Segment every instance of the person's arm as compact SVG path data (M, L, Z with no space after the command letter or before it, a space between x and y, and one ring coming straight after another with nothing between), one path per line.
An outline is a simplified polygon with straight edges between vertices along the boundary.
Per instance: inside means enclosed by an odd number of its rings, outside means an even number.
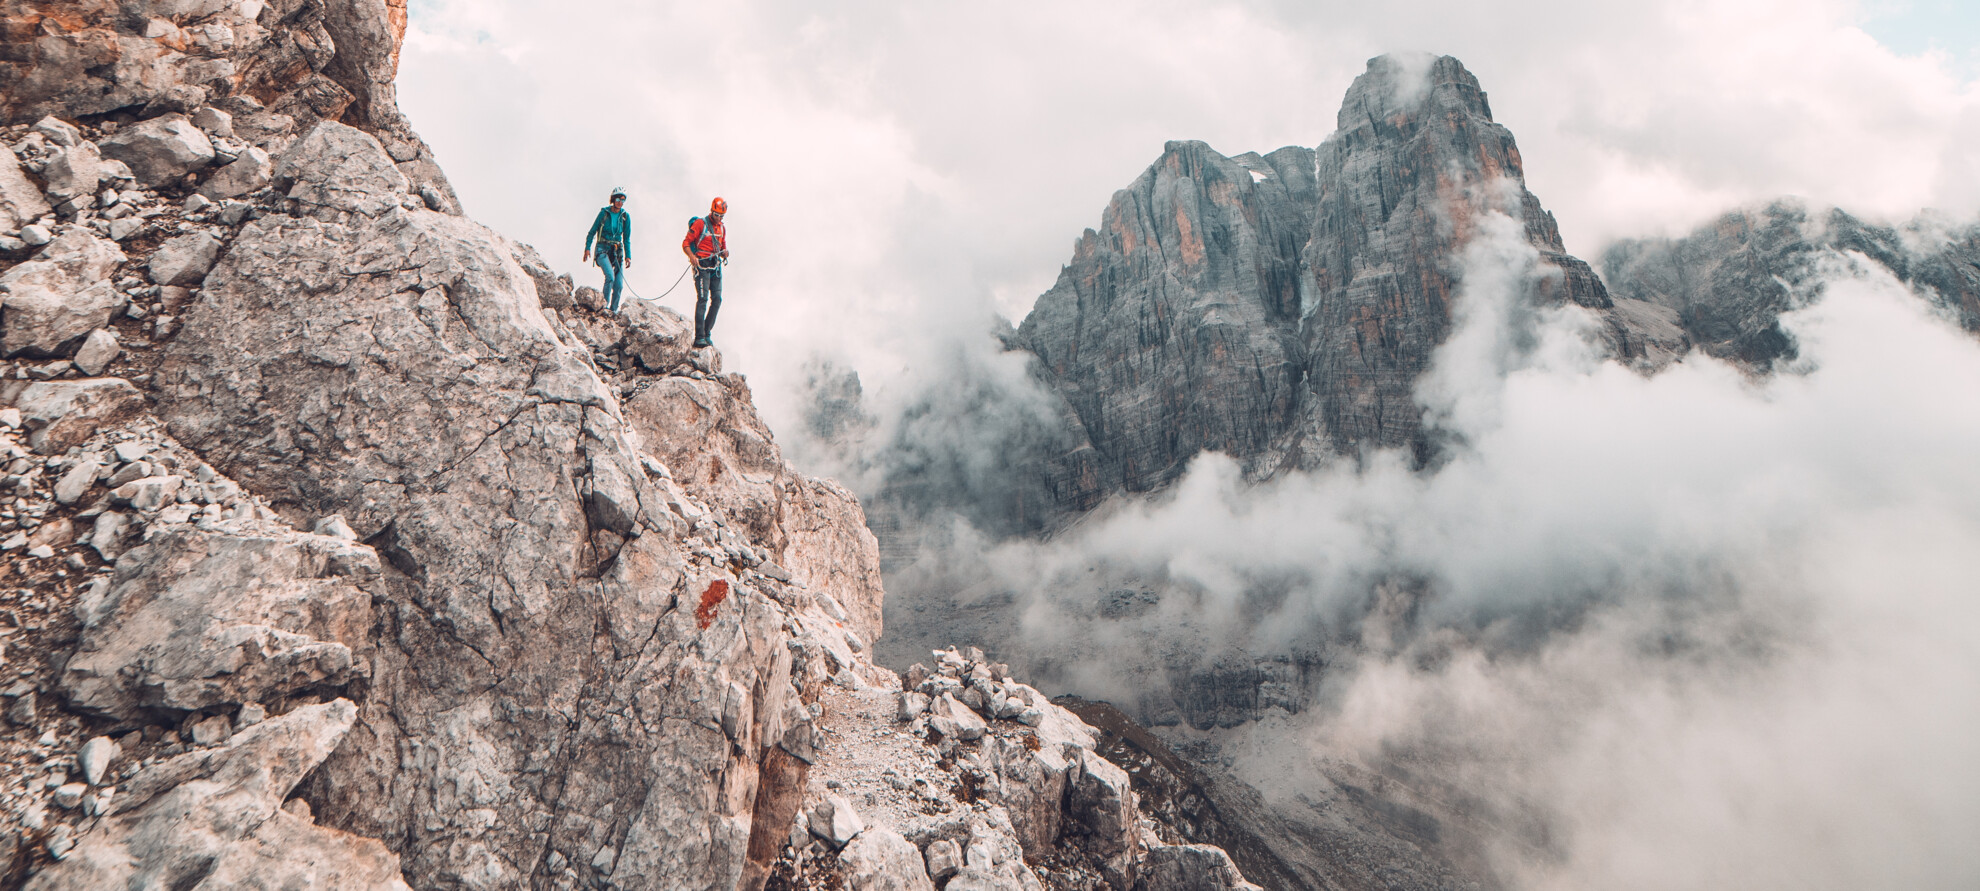
M687 234L682 243L682 250L691 261L697 259L695 252L695 243L699 237L698 228L702 222L701 218L695 218L690 221Z
M631 230L630 213L622 211L622 252L625 267L629 268L632 262L631 251Z
M583 262L589 262L594 237L605 223L607 211L601 210L585 236Z

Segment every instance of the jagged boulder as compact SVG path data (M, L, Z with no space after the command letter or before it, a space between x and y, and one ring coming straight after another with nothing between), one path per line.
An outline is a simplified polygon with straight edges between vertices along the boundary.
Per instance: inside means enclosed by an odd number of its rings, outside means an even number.
M125 163L141 185L156 187L177 182L190 173L201 171L212 163L215 153L210 139L183 114L174 113L151 118L123 128L99 141L99 147L104 157Z
M49 199L57 204L92 195L102 180L104 166L97 144L86 141L79 141L61 149L50 158L41 172Z
M1135 891L1167 891L1171 889L1192 889L1196 891L1263 891L1245 880L1223 849L1207 845L1154 846L1142 859L1140 876L1134 887Z
M316 126L287 149L273 172L273 184L305 208L305 213L333 220L342 212L374 217L403 204L410 184L374 137L346 125L327 121Z
M368 646L374 591L383 594L380 562L373 549L326 536L246 537L180 529L163 534L122 555L111 583L100 594L85 597L76 610L82 625L81 640L61 676L62 693L76 706L116 721L136 723L153 709L190 711L241 703L274 701L294 690L343 686L352 679Z
M16 404L31 447L39 454L59 454L85 441L99 429L129 420L142 410L144 403L142 396L129 382L116 378L64 381L47 381L31 384L23 390Z
M878 827L863 832L841 851L839 857L845 868L846 887L852 891L934 891L935 886L926 873L921 852L898 832L888 828Z
M165 286L196 286L202 281L216 260L222 246L219 240L207 232L201 231L175 237L161 244L149 260L148 273L153 283Z
M0 150L0 235L16 232L51 212L51 207L41 191L28 179L12 151Z
M4 314L0 316L0 354L46 356L58 355L65 347L96 329L106 326L127 299L109 282L109 274L127 257L115 244L81 227L68 227L35 257L0 274L0 290L5 292Z
M121 790L111 817L84 833L65 858L42 869L26 884L31 891L93 891L106 888L169 887L326 887L403 891L408 887L398 875L398 859L379 842L316 826L279 808L291 789L334 750L352 727L357 712L351 702L342 699L307 706L245 729L220 748L197 750L151 767Z
M249 147L233 161L215 171L200 187L199 194L215 201L236 198L256 192L268 186L273 180L274 163L269 153L259 147Z

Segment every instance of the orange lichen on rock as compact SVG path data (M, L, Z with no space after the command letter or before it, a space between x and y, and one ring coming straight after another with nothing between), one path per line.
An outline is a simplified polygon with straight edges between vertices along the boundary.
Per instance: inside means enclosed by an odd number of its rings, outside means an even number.
M695 612L698 627L705 630L714 621L720 603L729 595L729 584L726 580L718 579L710 583L701 596L700 603Z

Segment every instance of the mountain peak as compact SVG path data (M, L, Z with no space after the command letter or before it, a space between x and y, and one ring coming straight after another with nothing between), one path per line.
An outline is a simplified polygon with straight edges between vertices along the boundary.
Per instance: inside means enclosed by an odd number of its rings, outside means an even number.
M1349 130L1365 122L1388 119L1400 114L1415 118L1432 109L1462 111L1490 121L1492 117L1487 97L1475 76L1455 57L1412 52L1384 54L1368 60L1366 71L1355 80L1348 90L1337 119L1338 129Z

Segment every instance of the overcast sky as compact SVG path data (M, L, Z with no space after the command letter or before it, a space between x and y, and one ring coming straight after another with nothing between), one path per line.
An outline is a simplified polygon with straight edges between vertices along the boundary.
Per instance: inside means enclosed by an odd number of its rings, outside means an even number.
M628 186L636 225L632 288L652 299L678 278L678 231L718 193L730 200L735 256L719 340L732 368L747 372L775 429L791 427L795 369L816 354L853 365L880 399L958 335L979 331L993 311L1018 320L1055 277L1080 231L1174 139L1202 139L1228 155L1324 141L1349 81L1379 52L1417 50L1456 55L1482 79L1496 115L1519 139L1531 188L1558 217L1570 250L1590 257L1613 238L1682 231L1733 205L1792 194L1874 215L1907 216L1927 205L1964 215L1980 207L1980 12L1949 0L1703 0L1464 2L1010 2L987 4L732 2L414 0L399 84L401 105L436 151L473 217L538 248L555 264L595 285L598 271L579 266L582 234L612 185ZM688 309L691 283L663 302Z

